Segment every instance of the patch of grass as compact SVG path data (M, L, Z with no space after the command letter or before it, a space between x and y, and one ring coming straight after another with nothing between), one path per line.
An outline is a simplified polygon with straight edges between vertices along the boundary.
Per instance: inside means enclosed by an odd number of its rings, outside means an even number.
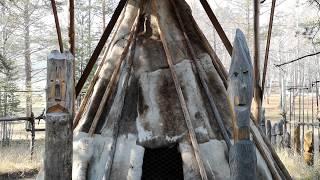
M281 149L283 150L277 149L277 153L289 172L293 179L319 179L320 177L320 159L315 157L315 161L313 166L310 166L305 163L302 155L297 154L292 152L293 151L289 150Z
M10 146L8 147L0 147L0 175L7 174L14 174L18 173L23 175L24 174L28 174L31 172L35 172L35 173L39 170L41 161L42 153L44 150L44 139L37 139L35 142L35 147L33 157L31 161L31 159L29 145L29 141L27 140L20 140L12 141Z

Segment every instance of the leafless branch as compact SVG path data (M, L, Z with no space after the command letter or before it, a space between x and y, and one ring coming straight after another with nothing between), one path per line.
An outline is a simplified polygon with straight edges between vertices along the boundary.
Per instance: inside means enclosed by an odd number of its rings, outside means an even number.
M320 52L315 52L317 53L314 53L306 55L303 56L298 58L284 63L278 64L277 65L275 64L276 67L280 67L284 65L285 65L298 61L307 57L314 56L320 54Z

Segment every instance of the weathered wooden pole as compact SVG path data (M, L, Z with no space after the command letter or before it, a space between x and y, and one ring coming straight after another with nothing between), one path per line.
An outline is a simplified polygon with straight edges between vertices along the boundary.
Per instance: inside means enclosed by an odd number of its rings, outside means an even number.
M294 142L294 149L295 153L296 153L300 154L301 152L301 148L300 133L300 126L298 123L296 126L295 124L294 131L294 140L293 138Z
M199 77L200 81L201 84L209 101L210 106L216 120L219 128L225 141L227 145L228 149L230 149L231 145L231 141L228 135L227 129L225 127L223 123L223 121L212 96L209 90L205 76L203 71L199 65L197 61L197 57L195 53L195 51L185 29L181 16L179 13L177 6L174 0L170 0L170 1L173 6L180 26L189 51L193 61L194 61L193 66L197 73Z
M69 0L69 37L70 51L73 56L75 56L75 32L74 15L74 0ZM75 62L74 65L75 67ZM73 68L75 68L74 66Z
M268 64L269 56L269 52L271 40L272 29L273 25L273 21L275 9L276 0L272 0L271 12L270 15L268 31L267 40L265 55L264 64L262 80L262 95L263 97L265 87L266 75Z
M73 62L73 56L70 52L61 53L56 50L49 53L47 64L47 100L46 123L45 155L44 166L44 179L49 180L54 180L58 179L63 180L68 180L72 178L72 117L74 98Z
M302 137L306 136L305 135L305 110L304 106L305 102L305 93L304 95L305 88L303 88L302 91L302 124L303 122L302 129ZM302 138L302 144L304 144L304 138ZM302 151L304 152L304 145Z
M260 130L261 128L262 133L266 134L266 129L265 122L266 124L265 117L265 108L262 108L261 117L260 126Z
M158 26L158 30L163 47L165 52L167 63L168 63L172 78L174 82L175 87L182 110L184 117L188 130L191 142L199 169L202 180L208 180L208 178L207 173L205 169L203 160L201 159L200 150L198 142L196 138L196 136L189 112L187 107L185 98L182 92L182 89L174 67L173 62L172 56L169 49L165 35L164 35L159 22L160 20L159 14L155 13L153 14L156 14L156 19ZM156 10L157 4L157 0L153 0L152 3L152 8L153 12L157 12Z
M311 121L312 125L314 122L314 107L313 92L313 82L311 85ZM312 132L314 135L314 125L313 125L312 126Z
M58 16L56 5L55 0L51 0L51 3L54 17L56 29L57 33L59 46L61 54L63 51L63 44L61 32L59 21Z
M256 121L255 124L259 126L260 124L261 117L262 97L262 91L260 83L260 48L259 33L259 25L260 5L260 0L254 0L254 100L253 115Z
M269 120L267 120L266 125L266 136L269 141L270 143L271 141L271 127L272 129L271 125L271 121Z
M276 142L277 149L278 148L282 148L282 144L283 136L282 138L283 134L283 122L281 119L280 122L276 123L275 126Z
M235 39L233 45L232 60L229 72L229 78L230 80L228 88L228 92L231 102L234 107L235 115L235 119L233 119L234 145L230 147L229 156L229 160L231 176L231 179L239 180L252 179L257 179L257 163L256 150L254 144L250 139L250 115L251 105L253 94L253 70L250 56L246 41L244 36L242 32L237 28Z
M232 46L222 27L219 22L211 8L207 0L200 0L200 2L202 5L209 18L217 32L222 41L230 56L232 56Z
M275 129L277 125L277 123L276 123L272 126L271 131L271 145L275 146L276 144L276 133Z
M74 5L74 0L69 0L69 36L70 52L73 56L74 57L73 60L73 77L74 83L72 84L75 84L75 79L76 75L75 73L76 69L75 64L76 66L75 59L75 24L74 20L75 18L74 9L75 3ZM73 111L75 111L75 107L73 107ZM73 112L73 116L74 114L76 112Z
M289 98L289 102L290 100L289 107L289 133L292 134L291 129L292 123L291 125L292 121L291 122L292 118L292 93L290 89L289 90L289 95L290 93Z
M31 138L30 149L31 161L33 158L34 149L35 139L35 123L34 114L35 113L31 112L31 118L29 122L30 122L31 126Z

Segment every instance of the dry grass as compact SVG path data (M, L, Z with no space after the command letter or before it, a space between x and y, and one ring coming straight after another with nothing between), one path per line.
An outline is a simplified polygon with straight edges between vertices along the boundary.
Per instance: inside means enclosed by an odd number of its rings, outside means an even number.
M320 159L315 157L315 161L313 166L308 166L304 161L302 156L291 152L291 150L279 150L278 148L277 152L280 158L286 167L293 179L320 179Z
M23 177L23 173L36 172L40 169L41 156L44 149L44 141L43 139L41 140L36 140L35 147L34 155L32 161L31 159L29 147L29 141L24 140L16 141L12 141L11 145L8 147L1 147L0 150L0 175L3 174L8 174L12 173L13 174L19 172Z

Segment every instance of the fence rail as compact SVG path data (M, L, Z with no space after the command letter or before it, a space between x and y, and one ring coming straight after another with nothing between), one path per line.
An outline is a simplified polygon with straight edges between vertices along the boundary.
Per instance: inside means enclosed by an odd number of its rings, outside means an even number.
M35 120L45 120L44 111L42 114L36 117L35 118L33 113L32 112L30 117L4 117L0 118L0 122L8 122L21 121L25 121L30 123L30 127L26 127L26 132L31 132L30 150L30 155L32 160L34 152L35 136L35 132L39 132L44 131L46 130L44 128L38 129L35 128Z

